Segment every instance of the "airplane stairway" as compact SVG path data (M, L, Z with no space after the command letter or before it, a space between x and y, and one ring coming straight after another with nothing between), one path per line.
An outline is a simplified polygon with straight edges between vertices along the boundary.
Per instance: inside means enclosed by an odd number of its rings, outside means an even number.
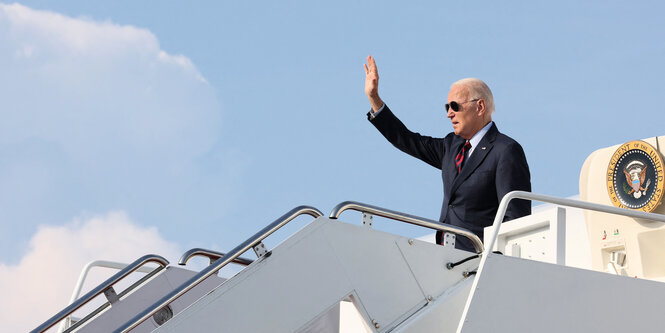
M383 332L392 330L414 314L427 307L446 308L445 323L454 329L463 308L478 260L463 261L475 254L456 249L452 246L442 246L372 229L372 216L376 215L449 233L469 237L478 251L482 251L482 242L469 231L422 218L369 205L352 202L344 202L337 206L327 219L311 207L301 206L286 214L206 268L188 283L189 287L212 274L250 248L254 249L259 259L161 326L156 332L222 331L236 332L344 332L331 316L343 304L352 303L362 319L364 330ZM296 216L305 213L318 218L270 251L265 250L262 240ZM166 295L115 332L127 332L186 291L185 287ZM345 210L363 211L363 226L358 226L340 222L337 218ZM460 261L458 266L446 266Z
M306 206L296 207L226 254L200 249L192 249L183 255L179 263L184 265L191 256L204 255L211 258L211 265L198 272L168 266L168 261L158 256L148 255L131 264L32 331L42 333L98 295L104 294L109 301L64 332L139 332L214 331L243 332L306 332L341 331L340 324L331 322L332 314L343 305L351 304L368 331L385 331L395 327L411 315L441 299L455 300L462 305L469 291L470 272L476 267L478 260L471 260L449 270L445 264L462 260L474 254L448 247L373 230L371 226L372 214L451 233L470 236L480 252L483 244L471 232L429 220L377 207L347 201L336 208L337 216L327 218L317 209ZM270 251L263 245L262 240L301 214L314 216L315 220ZM150 260L160 264L156 270L119 295L115 295L114 284ZM364 226L350 225L335 218L346 209L363 211ZM215 274L227 264L233 262L248 266L225 282ZM252 248L259 258L253 261L239 256ZM450 312L451 320L461 314L461 306L457 306L457 313Z
M226 331L233 332L311 332L330 326L325 324L326 314L344 300L350 300L365 319L366 324L381 332L389 331L411 316L434 302L450 307L445 321L455 329L463 308L473 275L466 273L477 268L478 260L471 260L449 270L445 264L468 258L472 253L354 225L324 217L320 217L272 250L269 257L264 256L159 328L156 332Z
M314 208L306 206L296 207L226 254L207 254L203 249L189 250L180 262L186 262L190 255L208 255L213 262L201 271L190 273L179 286L160 289L151 299L159 299L150 305L123 311L136 314L126 321L126 315L101 331L126 332L152 331L159 332L388 332L527 332L592 331L619 332L636 329L649 332L662 328L660 306L665 296L665 284L657 282L501 255L491 253L509 200L522 198L664 222L665 216L516 191L508 194L501 202L493 227L486 229L489 234L488 249L484 249L479 239L469 231L422 218L356 202L341 202L327 218ZM473 253L372 229L372 216L379 216L457 235L470 237L481 257L475 257ZM266 249L261 241L302 213L316 217L313 221L271 250ZM207 285L209 278L218 279L217 272L231 261L248 266L221 284ZM355 210L363 213L362 225L347 224L337 219L346 210ZM154 316L168 307L174 307L173 316L156 325ZM239 257L252 248L259 258L253 261ZM348 308L354 309L356 321L350 320ZM178 301L184 299L186 306L175 309Z

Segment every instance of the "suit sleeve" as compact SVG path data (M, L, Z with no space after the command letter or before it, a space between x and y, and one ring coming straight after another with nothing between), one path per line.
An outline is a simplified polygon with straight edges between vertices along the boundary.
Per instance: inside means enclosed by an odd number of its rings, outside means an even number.
M508 146L506 150L501 156L498 163L496 181L497 197L499 201L508 193L515 190L531 191L530 173L526 158L523 149L517 142L513 142ZM531 203L529 200L517 199L513 199L509 205L503 221L511 220L531 214Z
M443 154L445 153L444 139L425 136L412 132L391 112L389 108L385 105L383 110L373 118L368 112L368 119L391 144L400 150L429 164L441 170Z

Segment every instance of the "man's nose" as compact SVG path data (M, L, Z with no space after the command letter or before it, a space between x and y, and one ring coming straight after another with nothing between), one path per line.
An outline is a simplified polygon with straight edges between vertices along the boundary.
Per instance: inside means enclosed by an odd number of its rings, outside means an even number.
M454 115L454 110L453 112L452 108L449 108L447 112L447 118L452 119Z

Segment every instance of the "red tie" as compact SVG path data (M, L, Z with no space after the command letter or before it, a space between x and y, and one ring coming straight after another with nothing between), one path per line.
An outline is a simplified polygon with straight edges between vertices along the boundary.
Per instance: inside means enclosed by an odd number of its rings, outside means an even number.
M471 148L471 145L469 141L466 141L466 142L460 151L455 158L457 170L458 170L458 174L461 173L462 165L464 161L465 157L465 153Z

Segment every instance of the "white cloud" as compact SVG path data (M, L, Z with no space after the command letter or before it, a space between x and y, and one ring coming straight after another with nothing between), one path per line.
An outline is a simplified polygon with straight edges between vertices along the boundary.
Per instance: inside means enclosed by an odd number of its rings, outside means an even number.
M224 182L219 173L200 174L202 159L216 147L221 130L220 107L214 90L188 57L170 53L162 49L156 36L146 29L87 18L74 18L52 12L35 10L19 4L0 5L0 185L0 250L13 254L40 224L66 220L82 211L101 212L122 208L145 221L158 222L163 233L176 230L175 225L184 219L201 220L196 214L210 208L210 200L222 197L219 192Z
M3 97L1 115L11 121L0 124L0 143L12 143L36 136L62 145L65 151L83 159L102 145L106 153L118 153L110 150L109 143L132 143L126 149L142 153L155 154L155 149L168 150L177 154L197 155L208 150L215 139L216 123L218 119L215 96L191 61L182 55L170 55L161 49L157 38L148 30L85 19L70 18L56 13L36 11L18 4L0 6L0 45L9 51L0 56L0 68L6 73L0 81L12 93Z
M0 284L3 290L0 300L0 320L3 326L3 331L12 332L27 331L34 328L66 306L71 295L81 269L91 260L105 260L129 263L146 254L152 253L162 255L173 263L181 252L177 245L162 238L156 227L142 227L133 223L124 212L113 212L105 215L76 220L63 226L42 226L30 241L30 249L16 266L0 264ZM83 288L84 293L116 272L108 269L97 268Z
M183 215L195 227L196 213L214 197L219 199L219 180L199 178L199 160L216 146L220 132L220 108L214 90L189 58L162 50L157 37L146 29L87 18L74 18L51 12L35 10L19 4L0 5L0 185L0 252L7 254L0 262L0 320L3 324L2 331L28 331L64 307L68 302L81 269L91 260L130 262L145 254L154 253L175 261L181 250L174 244L164 240L155 227L141 227L131 222L124 211L151 224L158 224L161 232L168 230L182 231ZM47 225L57 221L65 221L83 211L98 212L115 211L120 212L75 220L64 226ZM114 273L107 269L94 269L84 289L89 289Z
M19 4L4 5L0 3L0 11L7 25L10 35L10 40L18 41L23 46L29 47L32 51L40 49L45 57L61 56L74 57L101 56L105 58L112 58L127 53L127 49L132 49L148 58L164 62L178 64L183 70L191 72L195 75L199 74L194 66L186 57L170 55L160 50L159 42L155 36L147 30L134 27L117 25L111 22L98 22L91 19L81 18L72 18L52 12L34 10ZM29 58L38 57L40 53L31 52L18 57Z

